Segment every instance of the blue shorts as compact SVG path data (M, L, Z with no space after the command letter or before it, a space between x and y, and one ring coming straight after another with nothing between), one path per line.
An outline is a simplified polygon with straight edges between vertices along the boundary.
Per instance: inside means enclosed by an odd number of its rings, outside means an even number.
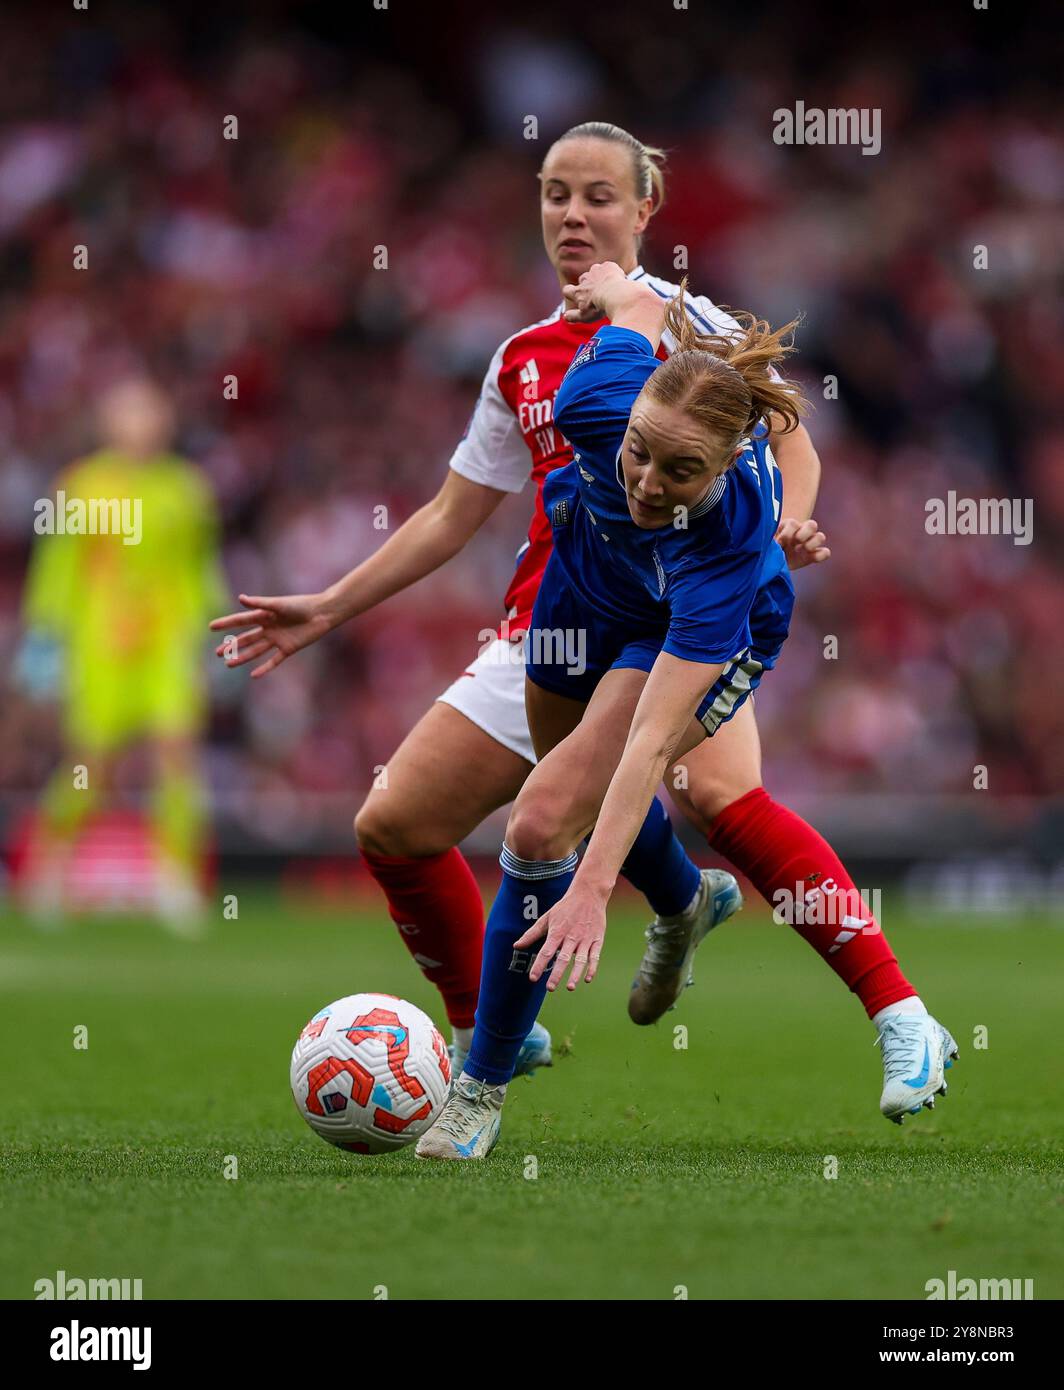
M649 672L661 651L668 631L668 622L649 620L645 626L606 615L576 592L555 552L548 562L535 603L525 643L526 674L533 683L551 692L586 703L608 669L634 669ZM700 702L696 714L709 737L734 715L759 684L762 674L775 664L787 633L794 597L786 571L772 577L759 589L750 617L752 641L724 663L722 673Z

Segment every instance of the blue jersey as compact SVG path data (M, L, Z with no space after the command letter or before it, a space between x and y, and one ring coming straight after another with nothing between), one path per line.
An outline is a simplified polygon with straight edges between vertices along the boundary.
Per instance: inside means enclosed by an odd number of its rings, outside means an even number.
M636 525L629 512L619 457L633 404L649 376L661 365L646 338L633 330L604 326L576 355L555 399L554 421L574 448L573 462L549 475L544 486L544 505L556 529L566 527L566 545L556 544L555 554L573 588L617 624L641 630L660 625L665 634L661 649L685 660L715 664L727 661L743 648L759 646L758 616L766 612L764 646L779 649L781 610L793 594L783 552L774 539L780 504L779 474L765 438L754 438L680 524L647 530ZM773 593L772 603L758 603L760 591Z

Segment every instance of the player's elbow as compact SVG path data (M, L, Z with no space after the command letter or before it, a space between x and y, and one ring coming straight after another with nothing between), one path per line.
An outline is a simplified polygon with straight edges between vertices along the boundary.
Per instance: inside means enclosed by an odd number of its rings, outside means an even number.
M671 721L664 723L652 717L633 725L631 733L631 742L639 751L639 756L654 765L660 764L664 768L672 761L679 746L688 721L686 720L678 727Z

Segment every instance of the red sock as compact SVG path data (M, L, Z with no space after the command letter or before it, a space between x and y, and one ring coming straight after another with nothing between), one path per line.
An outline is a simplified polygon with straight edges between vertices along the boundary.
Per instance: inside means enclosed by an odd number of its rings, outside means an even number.
M362 852L369 871L385 893L390 913L408 950L428 979L434 983L442 995L448 1019L454 1027L472 1028L479 989L484 931L484 909L480 892L468 863L456 847L441 854L418 858L380 856Z
M711 822L709 844L743 873L770 904L806 939L861 1001L870 1017L890 1004L917 993L905 979L882 932L837 855L819 833L793 812L773 801L763 788L756 788L732 803Z

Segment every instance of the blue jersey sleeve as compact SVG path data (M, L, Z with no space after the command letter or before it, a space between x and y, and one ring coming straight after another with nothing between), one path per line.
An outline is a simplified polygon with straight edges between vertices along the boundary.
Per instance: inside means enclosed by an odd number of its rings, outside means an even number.
M660 364L647 337L633 330L609 326L599 330L576 354L556 394L553 413L553 421L573 447L591 450L602 448L615 441L618 446L626 429L632 405L649 377Z
M710 664L723 663L751 644L749 620L751 608L758 591L762 562L759 550L747 549L706 556L702 563L685 568L671 577L668 589L670 622L663 650L682 659Z

